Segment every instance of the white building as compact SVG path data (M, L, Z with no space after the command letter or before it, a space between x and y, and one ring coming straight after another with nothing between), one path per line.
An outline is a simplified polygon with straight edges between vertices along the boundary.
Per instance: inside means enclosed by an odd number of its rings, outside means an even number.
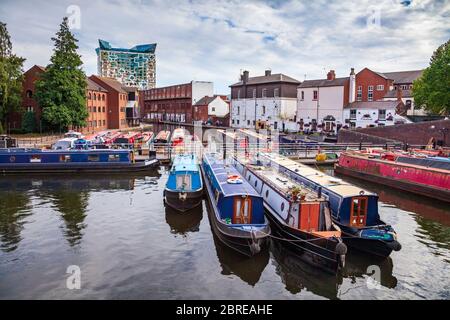
M298 131L297 116L297 87L300 83L299 81L283 74L271 74L271 70L266 70L265 75L256 77L249 77L249 72L245 70L241 77L241 81L230 86L231 88L231 108L230 123L231 127L239 128L258 129L271 129L281 131L291 132Z
M332 69L327 75L327 79L311 80L307 80L298 86L298 97L297 118L299 122L300 130L309 130L318 131L337 132L337 128L343 125L344 121L344 107L349 100L346 100L349 84L349 77L341 78L335 78L335 73Z
M396 101L383 101L361 102L354 102L344 106L343 115L346 127L352 129L379 126L385 126L411 122L399 115L404 113L404 104L400 101L394 100Z

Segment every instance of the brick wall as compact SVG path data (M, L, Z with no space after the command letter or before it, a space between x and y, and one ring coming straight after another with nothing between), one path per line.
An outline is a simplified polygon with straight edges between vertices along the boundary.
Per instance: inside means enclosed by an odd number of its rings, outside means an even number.
M379 145L388 143L389 144L401 144L402 142L392 139L385 138L381 137L360 132L357 130L352 130L340 129L338 136L338 143L370 143Z
M364 137L367 139L371 139L376 140L377 138L397 140L397 141L414 145L426 145L429 141L431 137L435 137L436 141L443 140L446 146L450 146L450 120L439 120L437 121L430 121L407 124L401 124L392 126L358 129L350 132L360 133L371 136L373 138ZM359 140L355 141L359 136L358 134L348 133L350 130L341 130L339 133L339 142L360 142ZM442 129L446 129L445 138L445 142L444 140L444 135Z

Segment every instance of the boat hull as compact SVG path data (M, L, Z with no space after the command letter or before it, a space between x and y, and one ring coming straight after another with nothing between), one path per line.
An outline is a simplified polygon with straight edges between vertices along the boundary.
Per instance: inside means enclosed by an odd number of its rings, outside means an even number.
M72 163L56 163L22 164L0 164L0 175L31 174L50 174L73 173L97 173L101 174L108 173L115 173L134 172L145 171L153 168L158 164L158 160L154 159L149 161L132 163L78 163L80 164Z
M270 222L274 233L285 240L272 240L275 241L282 241L285 245L289 246L291 250L295 250L304 261L312 265L317 266L325 271L336 274L344 265L344 261L341 261L341 255L337 253L337 247L340 242L345 248L345 245L337 239L329 238L322 238L300 230L296 230L289 227L282 223L269 206L265 203L266 211L266 215Z
M186 192L172 191L166 188L164 192L165 203L171 208L180 212L186 212L201 205L203 197L203 189L192 192Z
M269 225L253 233L249 231L238 230L218 221L216 214L218 209L214 202L210 199L214 199L213 192L203 168L201 168L206 188L205 189L207 196L209 208L208 213L210 224L214 233L220 241L232 249L246 256L253 256L257 254L267 247L268 237L271 232Z
M450 202L450 190L447 190L433 187L428 185L411 182L405 180L397 179L392 178L368 172L356 170L337 164L335 167L335 173L341 174L368 181L377 183L383 185L413 193L447 202Z

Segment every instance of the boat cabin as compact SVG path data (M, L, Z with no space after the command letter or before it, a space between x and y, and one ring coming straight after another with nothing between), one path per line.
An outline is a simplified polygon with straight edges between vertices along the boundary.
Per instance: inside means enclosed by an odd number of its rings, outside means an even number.
M208 154L203 156L203 167L208 180L212 189L214 200L218 209L218 218L227 224L242 225L252 224L261 225L265 223L264 212L263 199L256 191L240 174L233 166L225 165L223 160L217 159L214 155Z
M201 173L198 164L196 155L177 155L174 160L171 168L169 173L169 177L166 186L166 188L172 191L176 191L191 192L201 190L203 186L202 185Z

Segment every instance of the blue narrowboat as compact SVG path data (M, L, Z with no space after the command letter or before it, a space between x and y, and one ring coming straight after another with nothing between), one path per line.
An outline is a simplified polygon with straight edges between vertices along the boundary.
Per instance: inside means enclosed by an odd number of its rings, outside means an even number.
M25 174L72 173L82 173L80 172L99 173L130 172L147 170L155 166L159 162L155 159L151 159L141 162L135 162L134 152L129 150L110 149L100 150L49 150L33 149L14 148L10 149L0 149L0 174Z
M169 175L164 192L164 198L165 204L174 209L181 212L185 212L200 205L202 201L203 191L203 186L200 168L195 155L191 154L186 155L180 154L175 157L171 168L169 172Z
M332 215L331 216L334 223L341 229L344 242L350 247L372 254L383 257L389 256L392 251L399 251L401 246L397 239L397 235L394 229L381 220L378 211L378 195L345 182L340 179L330 176L320 171L298 163L285 157L278 155L266 153L261 153L260 159L278 167L278 170L286 174L297 182L306 186L322 194L328 199Z
M248 182L244 180L237 170L232 166L225 165L223 160L210 153L205 153L203 159L201 167L208 197L211 208L209 212L210 221L213 232L217 235L218 239L231 248L245 255L250 256L254 255L260 252L271 232L269 223L264 214L264 210L263 199L252 187Z

